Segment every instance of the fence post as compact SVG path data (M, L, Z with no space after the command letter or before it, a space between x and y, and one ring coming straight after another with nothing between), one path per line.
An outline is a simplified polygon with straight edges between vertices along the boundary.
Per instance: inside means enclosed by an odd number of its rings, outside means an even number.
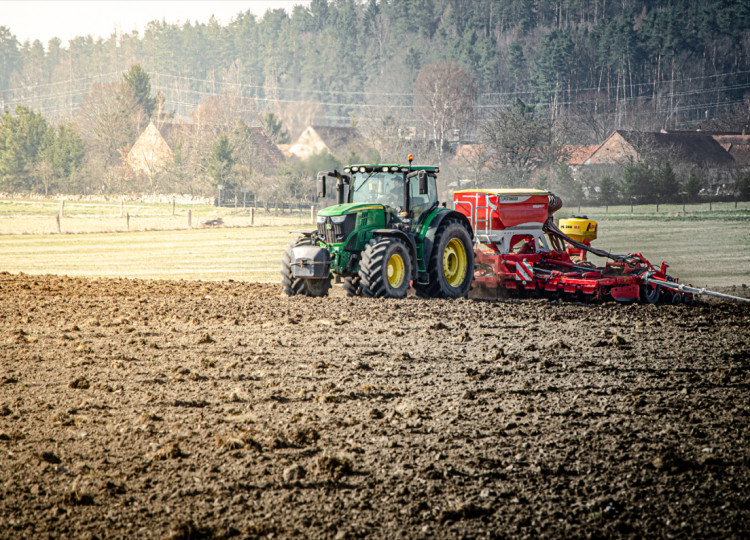
M712 201L710 201L709 204L709 211L712 211Z
M126 215L126 223L127 231L131 230L130 229L130 217L128 212Z
M61 233L61 222L60 215L58 215L56 216L56 220L57 232L60 233Z
M188 227L189 229L192 228L192 211L190 208L188 211Z
M658 215L659 211L659 205L657 202L656 207L656 212Z
M124 200L121 200L121 204L120 215L121 218L124 217Z
M310 214L311 224L314 225L315 223L315 213L314 209L315 209L314 205L311 205L310 210Z
M608 205L606 205L605 208L605 213L608 213Z
M65 201L64 199L61 199L60 203L60 207L59 216L60 218L64 217L64 213Z
M250 225L252 226L254 225L254 221L255 209L254 207L250 209Z
M175 199L172 199L172 216L175 216Z

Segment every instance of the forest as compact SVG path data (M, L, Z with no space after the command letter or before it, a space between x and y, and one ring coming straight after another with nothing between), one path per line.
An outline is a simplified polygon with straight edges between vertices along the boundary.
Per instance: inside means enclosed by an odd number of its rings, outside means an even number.
M620 0L314 0L306 7L269 11L260 17L240 12L224 27L213 18L207 23L151 21L142 34L115 29L107 39L81 35L65 45L58 39L19 43L10 27L0 28L0 190L44 192L148 191L209 192L218 175L254 190L273 189L276 196L309 198L311 190L299 188L315 167L365 157L402 160L403 145L392 142L406 129L422 134L423 144L412 143L419 158L440 162L451 180L480 177L470 166L449 168L456 142L478 143L497 149L499 144L532 145L550 150L548 155L521 167L480 167L484 181L552 183L557 178L570 182L552 149L564 145L599 145L613 130L705 129L741 131L750 123L750 4L741 0ZM289 142L308 125L358 126L377 153L366 156L315 156L314 163L288 163L274 171L252 159L254 145L247 128L263 124L277 142ZM164 174L145 182L128 178L120 158L151 118L161 125L180 125L174 140L174 165ZM619 172L607 192L620 197L629 180ZM655 173L674 163L632 164ZM519 140L497 142L508 137L497 130L511 128ZM676 188L684 191L689 177L676 177ZM591 196L591 189L576 189L579 197ZM456 105L450 111L437 114L447 103Z

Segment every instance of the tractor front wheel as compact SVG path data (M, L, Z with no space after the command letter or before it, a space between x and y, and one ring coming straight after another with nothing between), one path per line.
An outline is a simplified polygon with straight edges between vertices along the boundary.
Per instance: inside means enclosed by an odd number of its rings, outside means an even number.
M302 278L294 277L292 272L291 263L293 257L292 252L293 248L301 246L312 245L312 239L308 236L301 236L288 245L282 258L281 282L284 293L290 296L300 295L313 296L326 296L331 286L331 277L322 279Z
M396 238L387 237L371 241L363 252L359 274L361 288L363 296L378 298L382 297L393 298L405 298L410 282L412 273L412 263L408 249L404 242Z
M467 297L474 277L474 253L470 234L466 227L460 221L453 219L447 219L440 227L436 234L432 253L428 265L429 283L425 285L415 283L415 289L419 297L428 298L454 298Z

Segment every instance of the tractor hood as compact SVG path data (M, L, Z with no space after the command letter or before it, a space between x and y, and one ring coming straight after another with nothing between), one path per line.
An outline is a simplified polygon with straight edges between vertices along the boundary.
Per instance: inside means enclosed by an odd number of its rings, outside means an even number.
M328 207L323 209L318 212L318 216L325 217L336 216L360 212L366 210L383 210L385 205L374 203L346 203Z

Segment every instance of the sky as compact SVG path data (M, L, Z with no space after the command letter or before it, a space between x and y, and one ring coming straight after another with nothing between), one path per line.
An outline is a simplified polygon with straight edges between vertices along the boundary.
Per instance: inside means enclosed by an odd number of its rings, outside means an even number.
M284 8L290 13L295 4L309 5L310 0L118 0L0 0L0 26L7 26L19 42L39 40L46 46L49 40L54 37L61 38L64 47L73 37L89 35L107 38L117 29L127 34L136 28L141 36L147 23L154 20L164 20L168 23L195 21L206 23L213 13L221 25L225 25L240 12L250 11L260 18L268 9Z

